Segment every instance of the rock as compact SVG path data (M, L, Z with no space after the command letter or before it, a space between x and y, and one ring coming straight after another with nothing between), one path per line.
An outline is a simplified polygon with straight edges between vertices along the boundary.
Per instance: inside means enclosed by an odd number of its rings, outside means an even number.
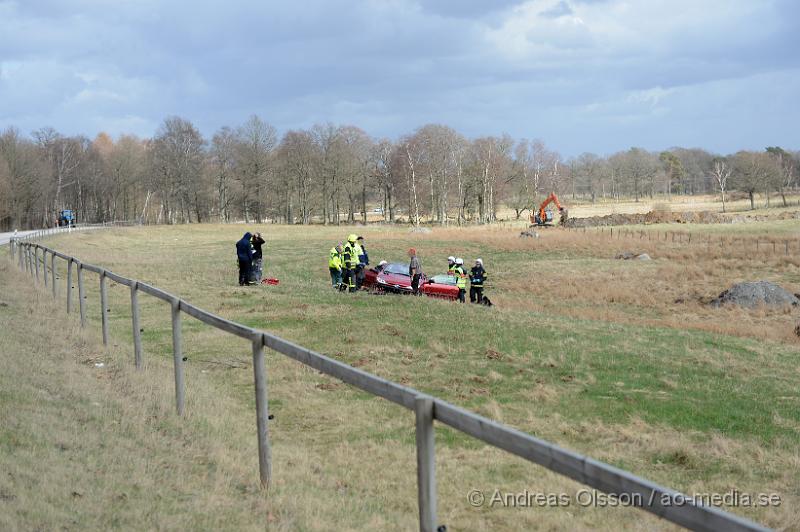
M653 259L646 253L642 253L635 258L639 260L643 260L648 261Z
M539 238L539 234L535 231L522 231L519 236L522 238Z
M615 259L625 260L629 260L634 258L638 255L632 252L624 252L615 256Z
M796 306L800 305L800 300L798 297L775 284L767 281L760 281L756 282L748 282L736 284L729 289L721 293L716 299L712 300L710 304L715 307L719 307L725 304L732 304L747 308L754 308L760 305L775 307Z

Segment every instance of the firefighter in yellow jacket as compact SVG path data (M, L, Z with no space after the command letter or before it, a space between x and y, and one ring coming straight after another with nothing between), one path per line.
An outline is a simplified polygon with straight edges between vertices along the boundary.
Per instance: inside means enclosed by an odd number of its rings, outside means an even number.
M342 257L342 245L338 244L332 248L329 253L329 271L333 288L338 289L342 283L342 268L343 264Z
M455 262L455 268L453 269L453 273L456 278L456 285L459 289L458 300L463 303L465 303L465 298L467 282L467 274L463 264L464 264L463 258L457 258Z
M342 282L346 285L349 292L354 292L357 290L356 285L356 271L359 261L356 244L357 239L357 235L353 234L350 234L345 245L344 244L342 257L343 261L343 277Z

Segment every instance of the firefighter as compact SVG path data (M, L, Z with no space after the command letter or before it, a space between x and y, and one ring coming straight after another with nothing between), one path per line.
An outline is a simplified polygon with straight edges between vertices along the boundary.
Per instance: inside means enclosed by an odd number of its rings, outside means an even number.
M458 300L463 303L465 303L466 286L467 278L466 272L463 265L463 258L456 258L455 267L453 271L456 278L456 285L459 289Z
M447 274L450 275L454 275L454 271L456 264L456 258L452 256L450 256L446 259L448 260L448 265Z
M350 234L343 248L343 283L347 288L349 292L354 292L357 290L356 283L356 271L358 263L357 244L357 235L353 234Z
M488 275L483 267L483 263L482 259L478 258L470 272L470 299L471 303L477 303L479 304L483 302L483 289L485 281Z
M342 283L342 268L343 264L342 259L342 246L340 242L329 251L329 269L333 288L338 289Z

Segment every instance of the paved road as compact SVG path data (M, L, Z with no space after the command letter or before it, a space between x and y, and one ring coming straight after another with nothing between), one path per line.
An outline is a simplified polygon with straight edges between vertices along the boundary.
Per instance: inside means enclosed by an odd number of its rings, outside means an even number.
M0 246L5 245L9 243L10 238L14 236L14 232L9 232L5 233L0 233ZM35 232L36 231L31 230L29 231L18 231L17 234L18 238Z

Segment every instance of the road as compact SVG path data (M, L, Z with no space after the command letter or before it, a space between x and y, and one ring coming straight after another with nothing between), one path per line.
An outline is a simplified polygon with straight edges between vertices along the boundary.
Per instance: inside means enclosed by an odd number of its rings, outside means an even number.
M10 239L14 236L14 232L8 232L6 233L0 233L0 246L7 245ZM21 237L35 232L33 229L28 231L18 231L16 236Z

